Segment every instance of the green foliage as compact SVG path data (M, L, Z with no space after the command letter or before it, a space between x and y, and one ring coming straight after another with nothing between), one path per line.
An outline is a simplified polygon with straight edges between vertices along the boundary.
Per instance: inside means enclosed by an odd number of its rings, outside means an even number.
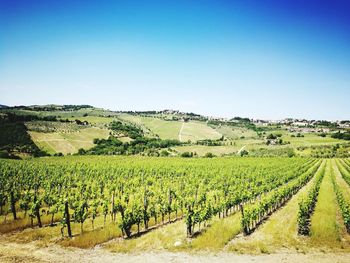
M332 138L346 140L350 140L350 132L336 132L338 133L333 133L331 136Z
M118 214L118 224L126 237L130 236L141 228L147 229L149 220L153 217L156 223L161 218L163 222L184 215L187 219L187 227L192 235L195 226L206 225L214 215L226 216L240 204L253 202L257 197L282 186L300 176L303 171L314 164L313 160L294 158L263 159L219 158L208 159L196 158L186 160L179 158L164 158L77 156L68 157L35 159L22 161L6 160L0 160L0 199L2 207L9 207L11 203L20 204L19 208L14 205L12 212L29 209L29 215L34 219L40 217L39 209L45 207L50 215L68 210L68 203L72 214L72 220L81 224L81 230L88 217L93 222L98 215L103 215L105 221L110 213L112 222L116 221L116 214ZM62 227L68 227L68 214L63 214Z
M272 140L277 139L277 136L271 133L272 134L270 134L266 137L268 140Z
M314 124L315 126L322 127L334 128L338 127L338 124L337 123L323 120L319 120L321 121L316 121Z
M181 157L186 158L190 158L194 156L193 152L184 152L180 154Z
M86 105L37 105L39 106L33 105L35 106L17 106L12 108L14 109L18 109L32 111L47 111L58 111L56 110L65 111L74 111L82 109L92 109L93 107L94 106Z
M345 162L343 162L341 166L338 162L338 168L342 176L346 183L350 186L350 166Z
M258 157L294 157L295 155L294 149L289 147L280 147L276 148L268 148L270 149L264 148L250 150L249 155L249 156Z
M137 137L137 138L129 142L123 143L119 140L113 136L111 136L107 139L103 139L99 140L99 139L94 140L96 146L89 150L84 152L80 149L79 154L92 154L99 155L103 154L112 155L130 155L139 154L147 151L149 154L147 155L153 155L152 152L155 153L154 149L155 150L172 147L173 146L181 145L182 143L177 140L164 140L156 138ZM159 155L157 151L155 155Z
M31 139L30 135L27 133L27 129L23 122L19 121L11 121L7 119L0 119L0 150L3 152L2 156L5 157L10 156L5 152L17 152L31 154L35 156L42 156L46 154L40 150L34 143Z
M248 154L250 153L246 150L242 150L241 152L240 150L240 156L242 157L250 155Z
M313 177L315 173L319 166L319 163L313 165L310 169L310 164L299 168L299 170L291 174L283 180L289 181L288 184L285 184L280 187L273 190L267 194L262 196L259 202L249 205L249 204L245 206L242 212L242 227L245 233L248 234L252 232L260 222L266 218L270 214L276 210L284 204L288 200L303 186Z
M337 144L335 145L331 145L315 146L311 146L311 156L315 158L334 158L336 157L341 158L345 158L350 157L350 144L345 144L339 145L341 144ZM305 148L299 148L302 150Z
M83 233L83 224L87 218L88 216L88 205L86 201L84 200L77 200L73 205L74 212L73 215L74 221L81 224L81 230Z
M337 200L338 203L340 208L343 220L348 233L350 233L350 205L346 199L345 201L345 199L342 192L335 179L334 171L332 169L331 177L334 189L336 194Z
M222 143L223 139L214 140L206 139L204 140L199 140L195 143L198 145L214 146L218 146L222 145Z
M160 156L165 157L169 156L170 154L167 150L163 150L160 152Z
M134 125L129 124L120 122L121 121L112 121L109 126L112 131L123 134L125 136L127 136L133 139L136 139L144 136L143 134L143 130L139 128Z
M308 193L307 197L299 202L298 219L297 218L298 226L298 233L301 235L309 235L310 231L310 219L315 207L321 183L325 173L325 167L324 165L318 174L317 174L314 185Z
M213 153L209 152L205 154L204 157L207 158L212 158L216 157Z
M264 128L258 127L247 118L236 117L229 121L211 120L207 121L207 124L213 126L218 126L225 125L233 127L240 127L252 130L258 133L262 132Z

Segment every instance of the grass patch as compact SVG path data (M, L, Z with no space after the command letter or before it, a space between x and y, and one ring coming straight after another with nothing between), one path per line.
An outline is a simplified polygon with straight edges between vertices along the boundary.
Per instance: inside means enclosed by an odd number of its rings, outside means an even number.
M234 214L225 218L221 219L216 218L213 222L210 227L209 227L201 234L197 237L193 239L191 243L191 247L196 250L206 250L217 251L221 249L232 239L238 234L242 232L241 223L241 216L240 211Z
M337 217L338 210L336 198L331 179L331 165L330 160L327 160L327 164L326 168L325 175L321 184L317 203L315 209L315 211L311 219L311 233L310 240L314 245L321 246L325 246L338 247L341 239Z
M121 114L117 116L122 120L131 122L141 126L145 127L148 132L152 135L158 135L162 139L178 139L181 137L181 141L187 141L189 140L194 141L206 139L218 139L222 136L220 133L203 122L195 121L184 122L180 121L169 121L160 118L152 117L147 117L125 114ZM179 134L181 130L181 136Z
M256 139L257 138L257 134L255 131L240 127L233 127L225 125L223 125L215 128L220 133L226 137L233 139L239 139L243 137L246 138Z
M183 123L183 128L181 131L181 140L183 141L187 141L189 140L193 142L198 140L209 139L213 139L213 140L221 138L222 134L207 125L206 123L194 121L190 121L192 122L187 122Z
M18 219L17 220L13 220L12 215L10 217L11 219L4 221L0 224L0 233L8 233L14 231L22 230L31 227L31 220L29 216L27 214L26 218L23 213L24 212L17 212ZM51 223L51 215L43 215L42 214L41 219L43 225L47 225ZM58 213L54 215L54 222L55 222L59 221L62 217L62 215ZM36 218L34 219L33 220L33 227L37 226L37 222Z

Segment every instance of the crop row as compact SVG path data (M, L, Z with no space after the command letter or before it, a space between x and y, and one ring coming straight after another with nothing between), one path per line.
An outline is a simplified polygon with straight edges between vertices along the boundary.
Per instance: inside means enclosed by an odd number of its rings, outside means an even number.
M299 202L298 219L297 217L298 227L298 233L302 235L309 235L310 231L310 224L311 216L313 213L316 204L319 191L321 183L325 173L325 166L323 162L323 165L321 169L317 175L316 176L315 181L313 185L309 191L306 197Z
M335 179L334 171L332 169L331 177L335 193L336 193L337 201L339 205L342 215L342 217L348 233L350 233L350 206L349 204L344 198L342 191L338 185Z
M242 225L244 233L247 234L251 233L256 227L260 223L269 215L275 211L279 208L295 194L302 187L312 178L319 167L319 163L317 163L307 170L308 171L303 170L301 175L299 175L296 179L291 181L283 186L273 190L269 193L263 196L260 201L258 201L250 205L245 206L242 211Z
M29 216L40 227L43 214L54 217L60 215L62 228L71 237L70 222L80 223L82 231L86 220L90 219L93 225L96 217L103 216L105 222L108 218L118 226L125 236L131 236L133 227L148 229L152 217L155 224L185 215L188 234L192 236L194 226L206 222L216 215L224 217L234 208L243 203L248 203L274 189L299 177L313 165L316 161L295 158L261 159L243 159L231 158L216 160L186 160L174 158L144 158L112 157L85 157L46 158L24 161L0 161L0 199L1 215L12 214L14 219L18 217L16 212L21 211L25 216Z

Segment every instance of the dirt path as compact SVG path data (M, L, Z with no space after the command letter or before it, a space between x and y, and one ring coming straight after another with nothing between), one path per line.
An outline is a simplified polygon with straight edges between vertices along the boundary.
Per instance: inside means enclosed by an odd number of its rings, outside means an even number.
M305 254L287 253L255 255L241 255L229 253L222 253L214 254L208 253L190 254L181 252L177 253L167 252L154 252L135 254L117 254L109 252L99 248L89 250L77 249L65 249L55 245L43 248L39 248L32 244L19 244L0 241L0 262L101 262L105 263L112 262L123 262L127 263L148 262L207 262L264 262L294 262L298 263L303 262L350 262L350 254Z
M244 145L237 153L238 156L241 152L241 151L245 149L246 145Z
M178 134L179 138L180 143L182 140L182 133L184 126L185 123L183 121L181 128L179 132L179 136Z

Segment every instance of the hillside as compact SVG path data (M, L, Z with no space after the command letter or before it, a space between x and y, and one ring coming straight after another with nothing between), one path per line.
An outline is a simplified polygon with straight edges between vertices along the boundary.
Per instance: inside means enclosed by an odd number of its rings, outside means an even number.
M165 118L160 115L145 116L125 114L120 114L116 116L122 120L134 123L143 127L152 135L164 139L177 139L183 142L190 141L194 142L199 140L210 139L214 140L219 139L222 135L214 129L209 126L203 121L192 120L176 119L169 119Z
M7 122L18 123L5 126L3 125L1 150L14 154L22 152L31 155L39 151L50 155L83 153L92 154L128 154L165 155L204 156L210 154L215 156L230 155L275 156L290 156L294 155L307 156L334 156L345 157L350 155L349 151L350 145L340 136L332 136L337 132L347 132L343 129L326 122L320 122L319 125L328 125L326 129L321 126L314 128L294 128L288 123L267 124L260 121L256 123L246 118L237 117L230 120L213 119L198 114L167 110L161 111L125 112L105 110L88 105L37 105L33 106L19 106L0 109L0 113L3 119L9 119L5 116L13 116ZM110 126L114 122L121 122L128 126L139 129L138 139L129 136L121 131L113 131ZM18 146L13 144L7 135L20 122L23 132L27 138ZM18 133L14 129L14 134Z

